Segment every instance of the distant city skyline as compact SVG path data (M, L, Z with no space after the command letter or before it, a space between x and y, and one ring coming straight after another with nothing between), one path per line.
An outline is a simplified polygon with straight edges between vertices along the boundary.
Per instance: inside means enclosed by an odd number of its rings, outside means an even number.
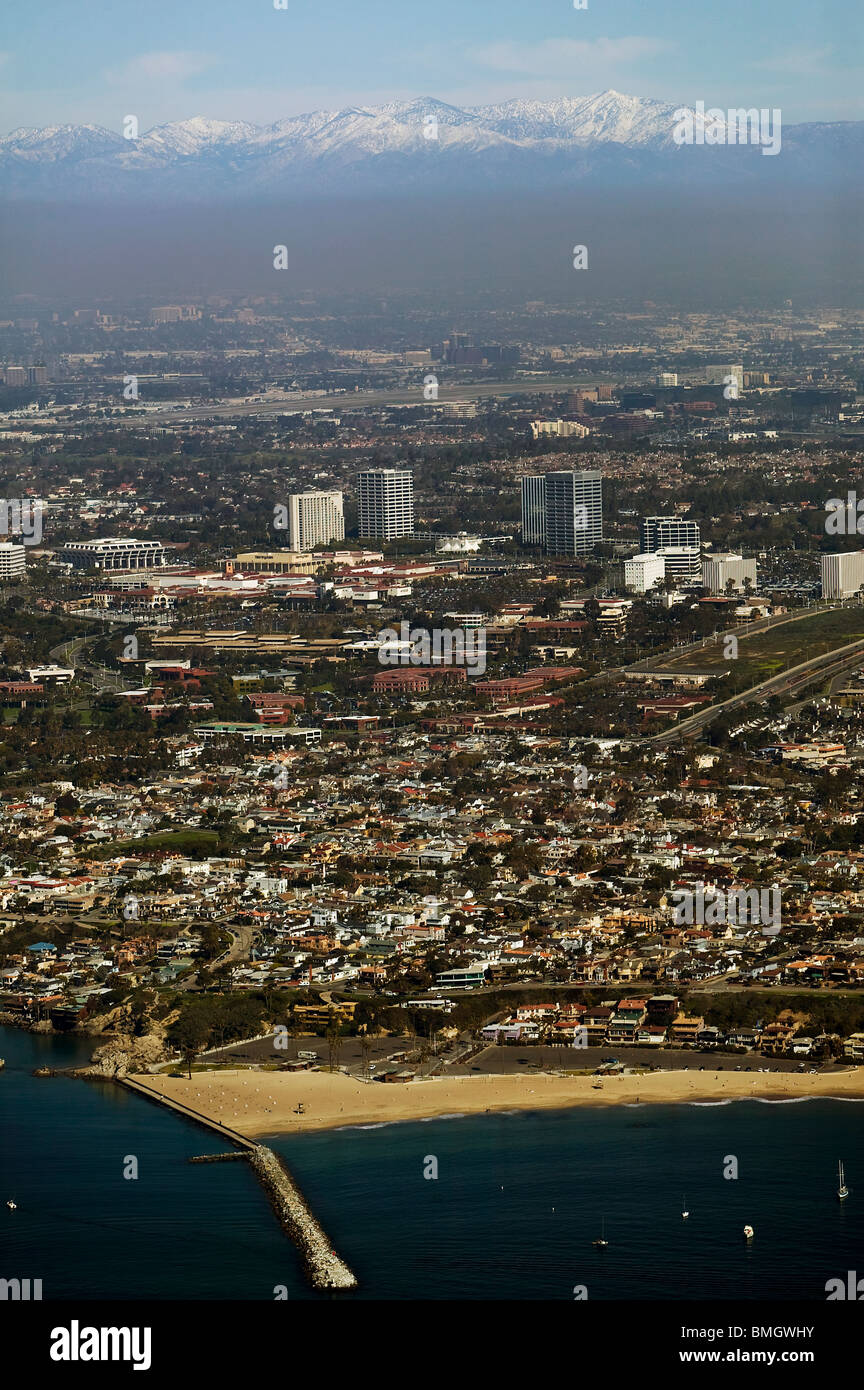
M571 0L537 0L529 7L512 0L439 0L433 11L385 0L369 0L362 6L338 0L323 8L316 0L291 0L286 10L276 10L271 0L238 9L233 0L210 0L205 9L149 0L145 25L125 24L109 0L46 0L8 17L0 47L0 130L90 123L120 131L125 117L134 113L142 130L194 117L267 123L307 112L430 96L462 106L522 98L545 100L588 95L606 89L673 102L781 107L785 122L864 119L860 56L864 48L864 17L854 0L760 0L726 0L722 7L695 7L687 0L589 0L586 10L574 10Z

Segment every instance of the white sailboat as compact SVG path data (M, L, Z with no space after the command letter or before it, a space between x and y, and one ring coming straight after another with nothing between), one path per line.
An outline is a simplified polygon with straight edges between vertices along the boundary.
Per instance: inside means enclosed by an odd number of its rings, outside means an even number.
M683 1208L681 1214L683 1220L689 1219L689 1210L687 1209L686 1198L686 1193L682 1199L682 1206Z
M8 1209L13 1210L17 1209L17 1204L12 1199L8 1199L6 1204Z
M605 1248L608 1246L608 1242L605 1237L605 1216L601 1220L601 1237L594 1240L592 1243L595 1248Z
M837 1195L841 1201L849 1195L849 1190L845 1182L844 1166L842 1160L838 1164L838 1171L839 1183Z
M744 1228L744 1232L745 1237L748 1241L752 1239L755 1233L754 1229L751 1225L747 1224Z

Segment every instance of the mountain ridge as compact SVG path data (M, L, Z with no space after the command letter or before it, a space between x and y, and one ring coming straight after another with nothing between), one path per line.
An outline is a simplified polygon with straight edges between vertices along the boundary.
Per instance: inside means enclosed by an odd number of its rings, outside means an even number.
M769 177L760 150L749 145L713 145L706 160L706 148L681 146L674 141L677 113L694 108L609 91L545 101L518 98L482 106L461 107L429 97L286 116L268 125L195 117L150 128L134 140L94 124L19 128L0 138L0 176L7 200L34 196L192 199L315 193L399 192L407 190L493 191L516 183L528 189L572 185L592 179L628 184L647 180L693 181ZM813 180L842 165L845 179L860 177L854 156L864 153L864 122L809 122L784 128L785 175Z

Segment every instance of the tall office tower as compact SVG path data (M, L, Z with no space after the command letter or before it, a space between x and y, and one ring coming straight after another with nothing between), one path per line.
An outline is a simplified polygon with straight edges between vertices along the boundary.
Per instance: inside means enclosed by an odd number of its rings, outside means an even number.
M545 474L546 500L546 554L554 556L575 556L588 554L603 537L602 518L602 473L598 470L558 471Z
M655 517L643 517L640 522L640 548L643 553L653 553L668 546L698 547L700 543L700 532L698 523L694 521L687 521L677 517Z
M822 597L827 599L842 598L856 595L864 585L864 551L851 551L832 554L823 554L821 558L821 573Z
M290 495L288 501L288 517L289 549L296 552L313 550L316 545L344 539L343 494L339 491L327 492L312 492Z
M546 501L546 475L530 475L522 478L521 489L522 543L528 545L543 545L545 541Z
M380 538L385 540L414 535L414 506L413 475L410 470L390 469L369 469L358 473L359 533L361 538Z

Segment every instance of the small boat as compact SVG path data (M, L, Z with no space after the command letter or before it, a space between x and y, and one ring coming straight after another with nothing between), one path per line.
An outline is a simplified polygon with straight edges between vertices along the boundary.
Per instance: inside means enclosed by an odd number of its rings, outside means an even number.
M605 1217L601 1219L601 1237L596 1239L592 1242L593 1248L605 1248L608 1246L608 1242L605 1237Z
M837 1195L841 1201L849 1195L849 1190L845 1182L844 1166L842 1161L839 1161L838 1167L839 1185Z
M751 1225L747 1224L744 1228L743 1232L745 1236L748 1241L753 1239L755 1233L754 1229Z
M17 1205L12 1199L8 1199L6 1204L8 1209L13 1210L17 1209Z
M681 1213L682 1219L687 1220L689 1217L689 1211L686 1204L686 1193L682 1199L682 1203L683 1209Z

